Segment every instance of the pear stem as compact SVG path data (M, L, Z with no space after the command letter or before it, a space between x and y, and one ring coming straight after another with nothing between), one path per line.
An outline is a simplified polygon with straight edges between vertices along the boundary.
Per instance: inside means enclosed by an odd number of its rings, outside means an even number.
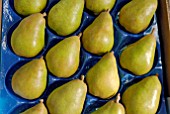
M110 12L110 9L107 9L106 12Z
M158 73L155 74L158 78L159 74Z
M79 39L82 35L82 33L79 33L78 35Z
M40 59L43 59L45 57L41 56Z
M44 16L42 17L46 17L47 15L45 11L42 15Z
M83 76L82 74L80 79L83 81L84 81L84 77L85 79L84 74Z
M154 27L151 33L153 36L156 31L156 29Z
M118 95L116 97L115 103L119 103L120 99L120 93L118 93Z
M109 52L113 54L114 54L114 51Z
M45 101L42 99L39 100L41 104L42 103Z

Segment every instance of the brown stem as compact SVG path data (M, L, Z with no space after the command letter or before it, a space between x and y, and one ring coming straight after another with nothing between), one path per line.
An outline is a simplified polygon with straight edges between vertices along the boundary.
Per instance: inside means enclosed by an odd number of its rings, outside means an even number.
M41 15L43 15L43 17L47 16L46 12L45 12Z
M42 99L39 100L41 104L42 103L45 101Z
M79 33L78 35L79 39L82 35L82 33Z
M118 93L118 95L116 97L115 103L119 103L120 99L120 93Z
M84 77L85 79L84 74L83 76L82 74L80 79L83 81L84 81Z

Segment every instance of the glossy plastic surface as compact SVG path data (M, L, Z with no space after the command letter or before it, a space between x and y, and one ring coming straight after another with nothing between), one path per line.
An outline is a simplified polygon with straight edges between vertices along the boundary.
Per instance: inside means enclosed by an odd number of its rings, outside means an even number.
M0 63L1 67L0 76L0 114L17 114L38 103L40 98L46 100L49 94L57 87L69 81L80 77L81 73L82 74L86 75L86 73L102 56L98 56L88 53L82 46L81 49L80 64L78 69L76 73L69 78L65 79L55 77L55 76L48 72L48 84L46 89L42 96L34 100L30 100L24 99L16 95L13 91L11 87L11 80L12 76L16 70L24 64L33 59L41 57L46 55L47 51L54 45L66 37L57 36L51 29L50 30L47 24L46 29L45 37L46 41L44 49L34 58L25 58L17 56L12 50L10 43L11 35L12 33L19 23L24 17L17 14L14 8L13 4L13 0L3 0L2 28L1 55L1 59ZM144 31L138 34L132 34L126 31L119 25L118 20L118 13L122 6L129 2L129 0L117 0L117 1L114 7L110 12L112 16L114 25L114 35L115 41L113 49L115 56L116 56L119 74L121 81L121 85L118 91L122 94L126 88L142 79L147 76L153 75L157 73L159 74L159 78L163 86L163 74L161 58L161 49L159 40L159 36L157 33L157 42L156 53L153 67L150 72L142 76L136 76L126 70L122 69L119 62L119 57L121 52L123 48L132 43L138 40L145 35L150 33L153 28L157 28L156 14L148 28ZM115 99L115 96L111 98L106 100L95 97L88 93L86 99L82 113L83 114L89 114L97 108L105 104L108 100ZM83 32L86 27L97 17L85 8L83 14L82 22L78 30L74 33L68 36L77 35L81 32ZM157 114L167 114L166 111L164 95L164 88L163 88ZM60 0L48 0L47 6L42 12L46 12L48 13L51 7L56 4Z

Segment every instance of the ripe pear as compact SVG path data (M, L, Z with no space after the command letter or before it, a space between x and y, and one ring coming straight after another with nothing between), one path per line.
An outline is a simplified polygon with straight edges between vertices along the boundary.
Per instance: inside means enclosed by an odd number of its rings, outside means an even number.
M115 95L118 91L120 85L120 81L117 68L115 56L114 56L113 52L112 52L105 54L99 61L99 62L94 65L87 73L86 75L86 79L89 90L89 92L93 95L104 99L109 98Z
M156 43L156 39L154 33L154 29L152 33L147 35L143 37L135 43L131 44L124 49L120 56L120 63L123 68L128 70L135 74L136 75L142 75L148 73L151 69L153 65L155 55Z
M104 105L92 113L93 114L125 114L125 110L123 105L120 103L119 102L120 98L120 94L118 94L116 98L116 100L113 100L109 101Z
M120 11L119 19L119 23L128 31L132 33L139 33L143 31L148 27L155 12L157 8L158 2L157 0L133 0L131 1L124 6L123 7Z
M131 86L124 92L122 97L122 101L125 106L126 112L128 114L156 114L158 107L160 99L161 89L161 84L157 76L155 75L151 76L149 76L145 78L137 83Z
M84 0L60 0L58 3L51 8L49 13L48 16L48 24L51 29L55 31L58 35L65 36L66 36L76 31L80 25L81 23L82 16L84 7Z
M47 81L47 71L45 63L42 57L39 59L35 59L27 63L18 69L14 74L12 78L12 88L15 93L20 96L26 99L34 99L40 97L44 91L46 87Z
M12 34L11 41L11 45L14 52L16 54L20 56L27 57L33 57L37 55L43 48L45 44L45 19L43 17L45 16L45 12L44 14L38 13L34 14L33 14L23 19L17 27Z
M86 2L86 8L93 12L93 13L98 14L103 11L108 9L112 9L114 7L116 0L106 0L108 1L102 0L88 0L84 1Z
M93 23L86 28L83 33L82 42L84 48L89 52L94 54L101 55L105 53L110 51L112 48L114 44L114 30L113 25L112 18L109 12L110 11L104 11L106 12L102 12L93 22Z
M47 110L44 104L43 105L43 100L41 99L39 104L36 105L28 109L21 113L19 114L48 114Z
M17 12L18 13L24 16L26 16L32 14L41 12L45 7L47 2L47 0L35 0L37 1L33 0L14 0L14 7Z
M48 96L47 101L46 103L50 114L81 114L83 107L87 91L87 87L83 80L84 80L84 76L82 76L81 79L76 79L72 80L57 88Z
M61 41L50 49L47 53L46 58L46 62L49 70L53 75L64 78L70 77L72 75L77 71L79 65L80 57L80 38L81 34L78 35L80 36L73 36L66 38L65 39Z

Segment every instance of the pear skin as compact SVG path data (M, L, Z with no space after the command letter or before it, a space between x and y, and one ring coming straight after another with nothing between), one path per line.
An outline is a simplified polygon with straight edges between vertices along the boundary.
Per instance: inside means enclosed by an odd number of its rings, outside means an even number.
M44 91L46 87L47 81L47 71L45 63L42 57L39 59L35 59L27 63L18 69L14 74L12 78L12 88L15 93L23 98L28 99L30 100L35 99L41 96Z
M86 8L93 12L95 14L99 14L101 12L106 10L111 9L113 8L116 1L117 0L106 0L108 1L102 0L86 0Z
M83 107L86 96L87 91L87 87L83 80L84 80L84 77L82 75L82 79L75 79L68 82L52 91L52 93L48 96L47 101L46 103L50 114L81 114Z
M80 25L81 23L82 16L84 7L84 0L60 0L58 3L51 8L49 13L48 16L48 23L49 27L59 35L64 36L66 36L76 31Z
M154 75L150 76L149 76L143 79L137 83L131 86L125 90L122 97L122 101L125 107L126 111L127 114L156 114L159 104L161 92L161 88L162 89L160 81L159 82L158 76Z
M120 63L123 68L128 70L132 72L133 74L138 75L142 75L148 73L151 69L153 65L154 61L156 45L156 38L154 34L154 29L151 34L146 35L136 42L132 44L131 44L124 49L120 56Z
M81 34L78 35L80 36L72 36L64 39L54 46L47 52L46 57L46 61L49 71L54 75L58 77L67 78L74 74L77 70L79 65L80 57L80 38Z
M89 93L91 93L93 95L104 99L109 98L115 95L118 91L120 85L120 81L118 72L117 67L116 60L114 56L113 52L112 52L105 54L105 55L87 72L86 77L87 84L89 89Z
M113 100L109 101L104 105L92 113L93 114L125 114L125 110L124 106L120 103L119 102L120 98L120 94L118 94L116 98L116 100Z
M18 56L27 57L27 58L36 56L43 48L45 44L45 18L44 20L45 13L43 14L39 13L35 13L23 19L17 27L13 32L11 38L11 45L14 52L14 53L18 55Z
M19 114L48 114L47 110L44 104L42 99L41 99L39 104L36 105L28 109L21 113Z
M35 0L37 1L33 0L14 0L14 7L17 12L18 13L24 16L27 16L32 14L41 12L45 7L46 6L47 0Z
M155 12L157 8L158 2L157 0L133 0L131 1L124 6L122 8L120 11L119 19L119 23L128 31L132 33L136 33L135 34L139 33L143 31L148 27Z
M114 30L113 25L112 18L109 12L110 11L104 11L106 12L102 12L93 22L93 23L86 28L83 33L82 40L83 47L89 52L94 54L101 55L110 51L112 48L114 44Z

